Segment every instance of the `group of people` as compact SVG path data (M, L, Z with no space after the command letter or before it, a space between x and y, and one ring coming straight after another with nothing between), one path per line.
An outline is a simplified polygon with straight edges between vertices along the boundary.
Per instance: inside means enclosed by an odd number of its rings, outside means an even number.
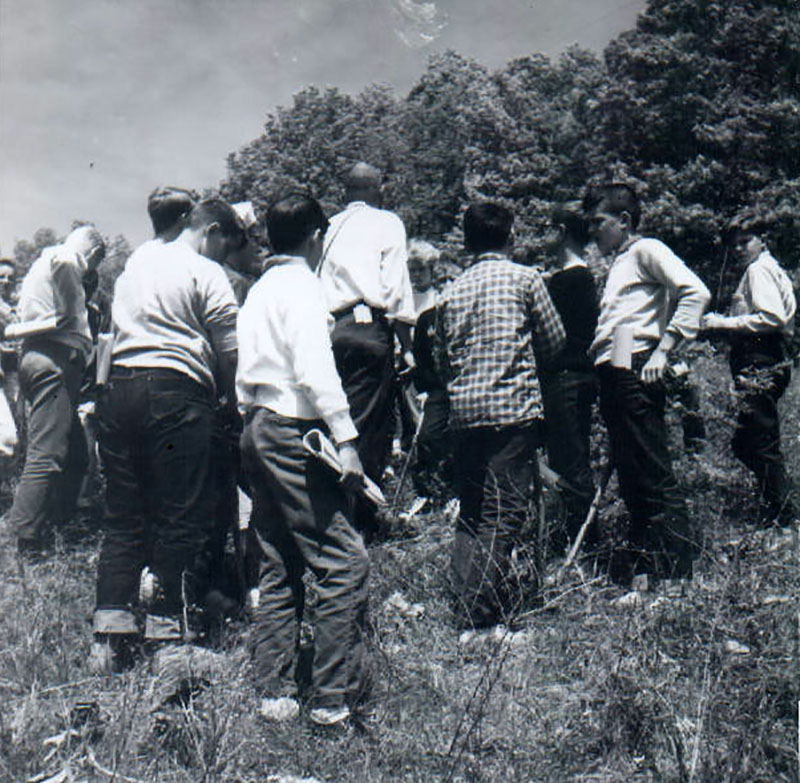
M98 565L92 664L108 672L127 665L143 644L186 642L198 634L204 609L222 588L225 540L234 536L243 586L253 587L251 648L262 715L283 720L300 712L295 668L307 568L317 580L310 718L323 725L341 723L367 691L365 635L369 557L363 540L376 532L375 507L363 491L367 479L380 484L390 455L400 372L427 395L416 436L420 462L432 468L449 454L450 477L460 502L452 553L452 586L458 627L484 629L509 620L512 613L510 563L540 489L536 450L544 444L564 495L567 535L574 540L596 489L588 452L592 405L598 392L621 492L631 517L629 577L643 572L658 579L690 579L697 546L667 448L664 381L672 351L703 328L731 336L731 369L744 397L733 449L760 480L768 523L792 521L795 512L780 447L777 402L790 378L787 345L796 312L791 282L759 238L758 227L744 220L733 227L732 248L747 266L729 315L703 314L711 298L703 283L662 241L639 237L640 202L631 187L614 183L590 188L582 204L562 205L551 217L558 236L557 270L548 276L511 260L514 214L499 203L475 202L464 213L463 230L470 265L435 296L430 273L438 252L430 243L408 239L400 217L381 207L381 171L360 162L345 177L347 207L329 220L316 200L305 192L283 195L264 217L271 254L259 260L248 238L248 215L236 206L177 188L159 188L147 202L156 236L132 253L115 285L109 338L93 343L84 280L104 260L104 240L93 226L80 226L61 244L43 251L21 285L17 322L6 327L6 337L22 339L18 381L28 407L27 459L6 523L15 534L21 563L40 557L72 500L70 474L85 463L85 443L77 417L78 394L86 366L93 359L97 380L96 428L106 487L104 534ZM582 253L591 239L612 261L601 297ZM338 473L309 453L304 438L319 428L335 443ZM248 530L237 523L237 484L253 499ZM139 598L144 568L155 577L145 603Z

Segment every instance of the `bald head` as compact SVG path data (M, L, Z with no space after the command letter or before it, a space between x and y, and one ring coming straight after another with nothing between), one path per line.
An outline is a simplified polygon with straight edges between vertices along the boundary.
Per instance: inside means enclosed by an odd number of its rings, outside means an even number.
M105 256L105 242L100 233L93 225L87 224L75 228L68 236L64 243L69 249L81 255L86 262L89 269L96 269Z
M347 201L355 201L360 200L375 205L380 201L382 174L379 169L365 162L359 162L352 167L345 176L344 182L346 190Z

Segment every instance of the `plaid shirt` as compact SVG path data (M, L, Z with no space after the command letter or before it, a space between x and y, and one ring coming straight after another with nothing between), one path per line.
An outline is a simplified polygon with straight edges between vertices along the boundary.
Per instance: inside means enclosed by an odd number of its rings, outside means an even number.
M478 257L477 262L443 291L440 339L451 410L451 426L455 429L518 424L542 417L542 408L535 354L541 362L554 357L565 343L564 327L538 271L514 263L499 253L484 253Z

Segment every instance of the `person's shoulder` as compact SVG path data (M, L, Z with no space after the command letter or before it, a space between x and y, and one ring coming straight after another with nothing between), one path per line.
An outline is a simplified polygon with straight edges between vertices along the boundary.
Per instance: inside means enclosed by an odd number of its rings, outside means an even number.
M629 251L642 254L658 254L667 253L674 256L674 254L670 247L663 241L654 237L643 236L635 239L629 247Z

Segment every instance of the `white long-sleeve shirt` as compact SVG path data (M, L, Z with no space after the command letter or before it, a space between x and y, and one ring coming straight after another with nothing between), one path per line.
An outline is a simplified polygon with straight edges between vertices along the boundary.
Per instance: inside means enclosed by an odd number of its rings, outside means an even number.
M600 313L594 340L590 349L596 365L610 361L615 327L625 324L633 327L633 355L653 349L667 330L680 338L692 339L696 336L700 318L710 299L710 293L698 276L663 242L652 238L634 238L617 256L609 270L600 305Z
M337 443L356 438L357 432L350 415L348 402L336 369L329 332L331 322L322 289L318 280L302 257L282 256L270 259L270 265L250 291L239 315L237 330L239 352L236 382L238 404L243 416L254 407L263 407L290 418L308 420L322 418Z
M749 264L733 296L729 316L721 318L727 328L743 333L759 333L778 331L790 337L793 333L796 304L792 283L789 277L769 251L765 250Z
M392 212L375 208L364 202L353 202L332 218L326 235L322 261L318 270L330 312L335 312L346 309L362 301L374 308L384 310L389 319L412 324L417 320L407 265L406 233L402 220Z
M45 248L29 270L21 287L18 310L21 321L36 321L55 316L57 320L57 329L46 333L46 338L81 350L86 358L91 350L92 340L88 319L82 277L88 269L83 256L63 244Z

